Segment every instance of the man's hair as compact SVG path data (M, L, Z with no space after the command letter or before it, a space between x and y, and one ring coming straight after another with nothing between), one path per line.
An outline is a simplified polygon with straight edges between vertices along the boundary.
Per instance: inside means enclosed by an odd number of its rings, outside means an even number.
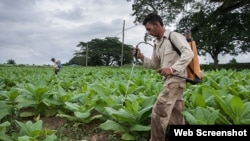
M149 14L145 17L145 18L143 22L143 25L145 25L149 22L150 22L154 23L159 22L161 26L163 26L163 22L161 17L155 13L151 13Z
M51 58L51 61L55 61L55 58Z

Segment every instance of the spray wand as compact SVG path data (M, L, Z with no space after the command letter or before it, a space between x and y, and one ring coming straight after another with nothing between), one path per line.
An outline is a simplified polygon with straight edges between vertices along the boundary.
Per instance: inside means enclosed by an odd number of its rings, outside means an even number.
M127 95L127 94L130 83L131 78L133 73L134 67L137 61L137 57L138 53L139 45L143 43L151 45L152 47L154 46L149 43L145 42L139 42L136 46L136 50L134 56L135 59L134 60L131 71L127 86L125 95L123 101L123 106Z

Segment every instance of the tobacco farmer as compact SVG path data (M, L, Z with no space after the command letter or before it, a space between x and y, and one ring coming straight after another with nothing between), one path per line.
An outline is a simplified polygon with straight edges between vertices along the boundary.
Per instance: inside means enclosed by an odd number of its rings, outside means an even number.
M149 35L155 37L153 53L151 58L146 57L141 53L139 48L133 48L133 55L138 59L142 60L144 67L149 68L156 69L163 77L164 83L164 87L163 91L159 94L155 103L152 110L151 121L151 136L150 141L165 141L166 130L169 124L177 125L181 125L185 124L184 116L181 114L184 109L183 90L186 86L186 80L182 78L173 76L172 74L184 77L187 77L186 67L187 67L193 57L193 53L189 46L185 36L177 32L171 32L171 40L181 52L181 56L173 49L172 45L169 40L169 35L171 31L164 28L162 19L158 14L152 13L147 15L143 22L143 24Z

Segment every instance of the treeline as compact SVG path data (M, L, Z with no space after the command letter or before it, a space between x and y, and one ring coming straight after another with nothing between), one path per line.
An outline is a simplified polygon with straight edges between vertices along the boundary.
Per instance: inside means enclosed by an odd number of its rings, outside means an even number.
M250 69L250 63L229 63L227 64L219 64L218 67L219 71L221 69L223 69L230 70L228 69L240 71L246 69ZM203 64L201 65L201 69L206 71L209 70L214 70L214 64L210 63L212 64Z
M232 70L240 71L245 69L249 69L250 71L250 63L229 63L227 64L219 64L218 66L218 70L224 69L229 70L231 69ZM44 65L40 66L36 65L32 65L16 64L0 64L0 67L14 67L12 66L21 67L41 67L39 68L46 67L52 67L49 65ZM211 63L209 64L201 64L201 69L205 71L214 70L213 65L215 64ZM63 64L64 67L87 67L85 66L73 66L69 64ZM131 65L127 65L129 64L122 66L124 67L131 67ZM137 67L142 67L143 69L143 66L141 65L137 65ZM115 67L119 67L121 66L117 66ZM110 66L113 67L115 66Z

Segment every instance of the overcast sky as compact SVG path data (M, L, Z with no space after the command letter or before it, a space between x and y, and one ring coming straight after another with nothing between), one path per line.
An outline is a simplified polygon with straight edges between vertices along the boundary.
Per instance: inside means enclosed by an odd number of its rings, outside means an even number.
M37 64L35 65L51 64L50 58L54 57L64 63L68 62L74 56L74 52L80 49L76 47L80 41L87 42L97 38L103 39L106 37L119 37L122 42L122 35L123 21L125 20L125 31L124 43L135 46L137 43L143 41L145 30L141 24L136 26L133 22L135 18L131 16L132 12L132 2L128 2L125 0L0 0L0 64L7 63L7 60L14 59L17 64ZM147 56L151 56L151 46L141 48L142 52ZM236 58L238 62L245 62L250 60L250 55L246 55ZM206 61L201 57L201 63L213 62L210 57L206 57ZM227 61L233 57L220 57L221 61L219 62L229 62Z

